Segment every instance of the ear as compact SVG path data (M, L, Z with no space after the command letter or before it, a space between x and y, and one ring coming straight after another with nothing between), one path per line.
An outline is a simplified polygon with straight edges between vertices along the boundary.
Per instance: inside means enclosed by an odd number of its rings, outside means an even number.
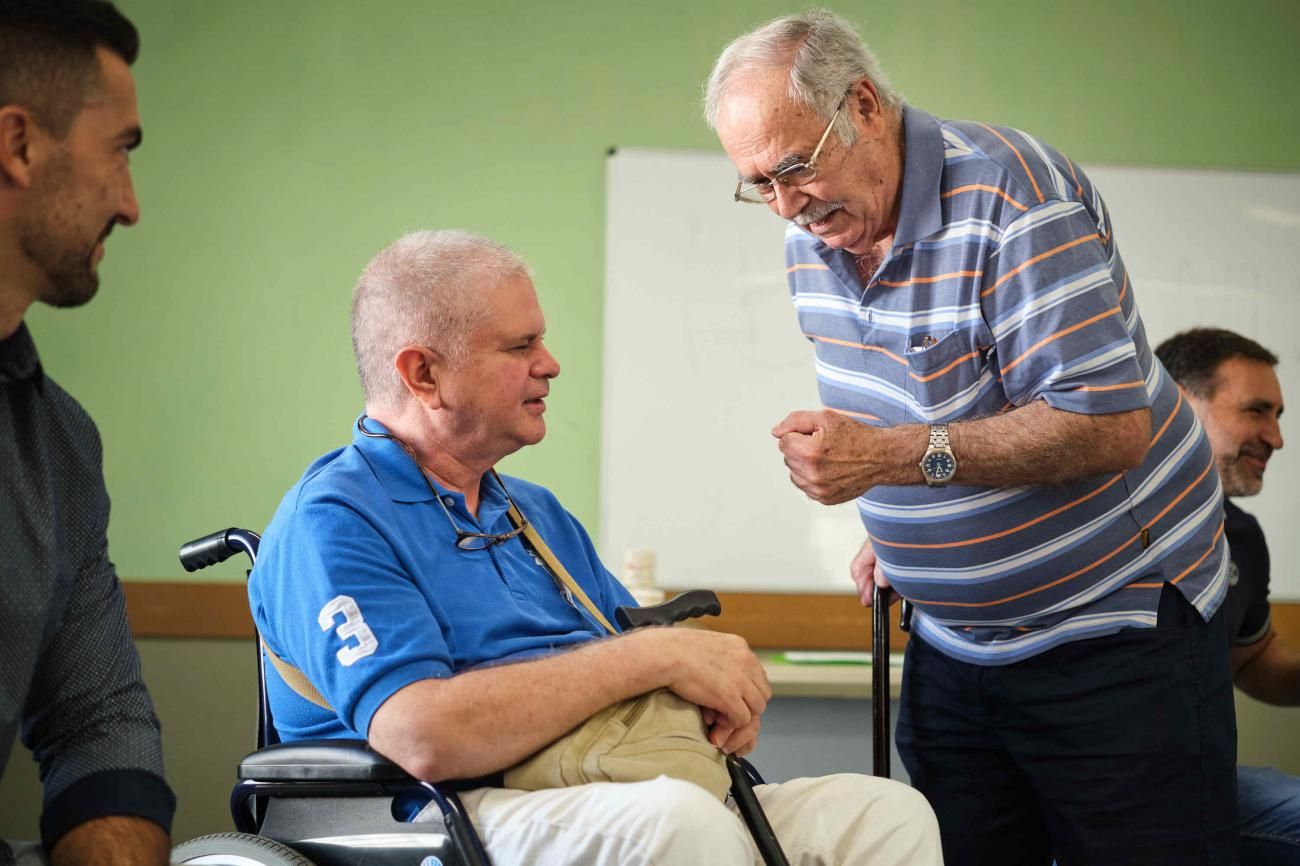
M861 120L869 130L874 124L879 124L883 117L883 112L876 87L869 79L864 77L854 84L848 98L848 104L851 108L853 115Z
M440 375L444 365L443 358L433 349L423 346L409 346L400 350L394 358L394 369L410 395L428 409L439 409L441 405Z
M28 110L16 105L6 105L0 108L0 176L6 184L23 189L30 188L36 152L41 144L34 139L43 137L48 138L39 127Z

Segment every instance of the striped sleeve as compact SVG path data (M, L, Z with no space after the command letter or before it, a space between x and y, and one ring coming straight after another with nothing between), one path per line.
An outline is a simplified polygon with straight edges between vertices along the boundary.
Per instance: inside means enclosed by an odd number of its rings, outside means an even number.
M1085 414L1117 413L1150 406L1132 335L1127 330L1114 277L1111 252L1094 219L1080 202L1049 199L1046 203L1030 208L1007 226L983 273L980 306L993 334L1003 389L1012 403L1020 407L1041 398L1054 408Z

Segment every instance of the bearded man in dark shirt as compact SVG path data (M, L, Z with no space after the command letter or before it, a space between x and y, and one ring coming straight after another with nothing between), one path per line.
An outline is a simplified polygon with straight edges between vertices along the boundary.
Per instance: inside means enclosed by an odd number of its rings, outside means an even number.
M107 553L108 506L97 429L82 408L45 374L23 317L37 300L56 307L79 306L95 295L106 238L115 225L133 225L139 218L127 157L142 139L130 66L139 50L136 29L104 0L0 0L0 564L0 772L17 732L40 764L44 792L40 845L10 846L0 840L0 864L49 862L57 866L160 866L168 860L168 836L175 800L163 777L159 730L129 630L121 587Z
M1281 388L1275 372L1278 356L1252 340L1224 329L1203 328L1186 331L1167 339L1155 353L1184 390L1212 444L1225 496L1225 529L1231 560L1230 583L1225 602L1234 684L1250 696L1273 705L1300 706L1300 654L1279 637L1272 625L1268 598L1270 561L1264 534L1255 518L1235 505L1230 498L1253 496L1262 490L1264 472L1273 453L1284 445L1279 422L1284 407ZM1271 768L1238 766L1238 802L1242 863L1263 866L1300 863L1300 780Z

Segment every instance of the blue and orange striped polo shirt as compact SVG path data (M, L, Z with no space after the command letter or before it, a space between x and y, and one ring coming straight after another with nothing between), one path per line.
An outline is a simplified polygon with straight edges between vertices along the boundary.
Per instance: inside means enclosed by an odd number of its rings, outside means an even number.
M1134 470L1055 485L995 489L960 485L960 459L956 484L937 490L921 485L876 487L857 500L861 516L891 583L916 606L914 630L928 642L957 659L990 665L1014 662L1066 642L1154 624L1161 585L1172 582L1206 619L1218 608L1226 588L1226 548L1222 530L1222 496L1212 453L1196 417L1149 347L1105 204L1084 173L1065 156L1022 132L967 122L942 121L909 106L903 111L906 152L899 221L891 253L864 288L851 254L834 250L792 223L786 237L788 279L801 328L813 344L822 403L867 424L886 426L979 418L1013 410L1040 399L1054 408L1088 415L1151 408L1151 444L1143 464Z

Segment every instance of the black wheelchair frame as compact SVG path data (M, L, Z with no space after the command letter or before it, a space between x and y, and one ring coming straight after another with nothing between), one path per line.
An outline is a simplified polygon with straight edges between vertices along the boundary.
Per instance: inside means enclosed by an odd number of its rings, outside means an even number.
M436 783L418 781L360 740L322 740L278 743L266 690L265 661L259 637L255 639L259 692L256 749L241 761L229 808L238 834L215 834L178 845L172 856L194 857L173 863L255 862L247 857L250 847L276 855L275 863L290 866L400 866L490 866L490 860L458 796L458 791L484 786L484 779ZM752 788L764 781L746 760L727 756L733 799L767 866L788 866L787 860ZM181 564L190 572L216 564L242 552L255 565L260 539L253 531L231 528L189 542L180 548ZM711 591L693 591L653 608L621 609L619 619L624 628L676 622L696 615L720 613L720 603ZM889 775L888 717L888 664L873 666L875 774ZM397 820L393 815L393 798L412 794L426 797L438 805L443 820L414 823ZM876 658L888 658L888 604L876 593ZM244 860L224 861L215 851L238 840Z

